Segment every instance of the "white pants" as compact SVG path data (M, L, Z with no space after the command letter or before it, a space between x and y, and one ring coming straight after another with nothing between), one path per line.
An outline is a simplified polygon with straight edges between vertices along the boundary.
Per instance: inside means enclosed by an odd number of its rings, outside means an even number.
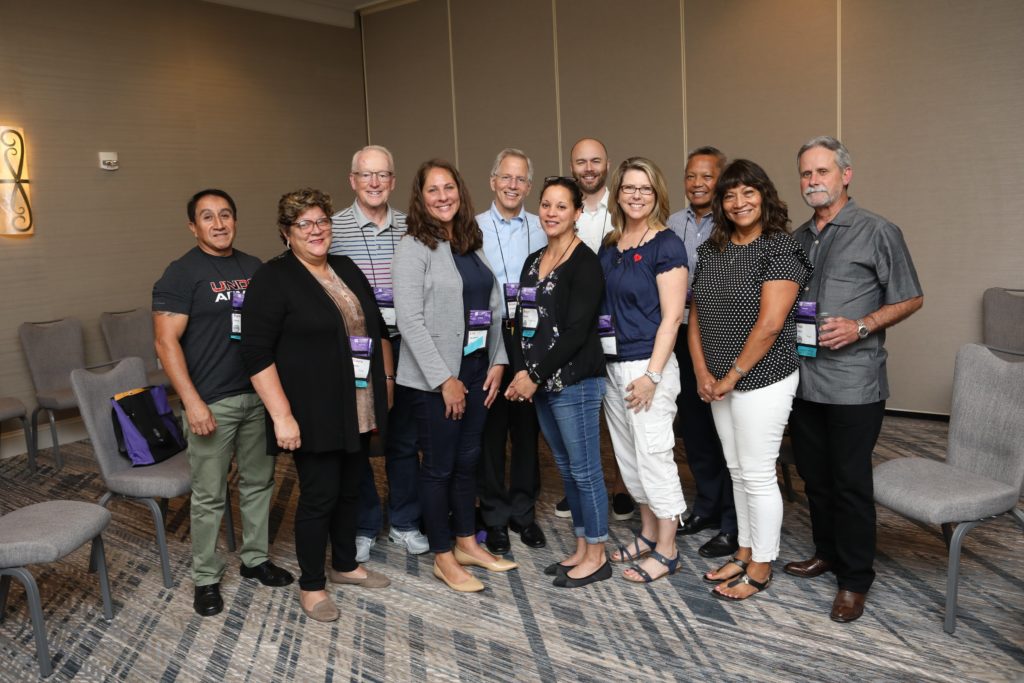
M681 515L686 508L673 451L675 440L673 429L673 421L677 410L676 399L680 390L680 380L678 364L673 353L662 371L662 381L658 384L649 410L634 412L625 403L626 385L643 376L650 359L607 363L606 391L603 404L615 456L624 482L629 492L638 504L647 504L658 519L667 519Z
M756 562L769 562L778 558L783 512L782 500L777 480L776 465L781 442L799 380L799 370L768 387L747 391L733 391L710 405L732 481L737 520L739 546L752 548L752 559Z

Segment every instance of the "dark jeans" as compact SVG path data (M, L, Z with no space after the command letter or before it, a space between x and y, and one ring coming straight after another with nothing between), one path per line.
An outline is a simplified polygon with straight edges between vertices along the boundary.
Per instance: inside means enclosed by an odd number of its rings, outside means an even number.
M606 541L608 537L608 501L601 461L599 416L605 389L605 378L592 376L556 392L538 391L534 397L538 418L564 483L565 494L571 511L575 536L586 538L587 543L594 544Z
M390 525L401 532L418 529L421 515L419 493L419 456L415 415L415 392L411 388L395 385L394 402L389 414L386 442L384 448L385 469L388 481L388 516ZM373 468L369 466L360 486L358 536L375 537L383 527L383 515L381 501L376 486ZM397 354L398 344L393 342L396 353L395 362L397 368Z
M479 472L479 498L482 518L486 527L507 526L510 521L522 527L534 522L534 507L540 492L540 480L538 450L539 428L536 411L531 403L508 402L503 396L512 378L512 373L506 370L498 396L488 412L484 430ZM510 357L515 340L507 328L503 328L504 342ZM508 485L506 487L506 442L511 439L511 456Z
M732 482L724 457L709 404L704 403L697 393L696 379L687 342L687 325L681 325L677 337L675 351L680 373L680 392L677 399L680 430L686 452L687 462L695 481L697 493L692 510L694 515L711 519L721 519L721 532L737 533L737 525Z
M295 515L295 536L296 554L301 572L299 583L301 590L316 591L325 589L324 549L330 539L332 566L337 571L349 572L358 567L355 557L355 536L360 482L368 465L368 435L363 435L362 450L358 453L335 451L323 453L309 453L297 452L293 455L299 481L300 493Z
M439 553L452 550L452 535L463 537L475 535L475 520L474 501L483 427L488 412L484 404L485 393L482 388L488 368L488 357L483 356L463 358L459 378L467 388L465 413L460 420L446 418L444 401L440 392L414 390L416 397L415 410L419 441L423 454L420 476L420 488L422 513L431 552Z
M790 425L796 467L805 484L812 524L812 531L816 554L833 565L839 588L860 593L867 592L875 577L873 566L876 538L876 516L873 492L872 454L884 416L885 401L862 405L832 405L794 399Z

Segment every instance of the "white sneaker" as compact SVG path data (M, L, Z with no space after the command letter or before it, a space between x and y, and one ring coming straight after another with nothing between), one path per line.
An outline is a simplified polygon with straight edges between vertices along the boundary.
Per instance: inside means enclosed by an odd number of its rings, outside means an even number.
M389 541L405 546L409 554L416 555L423 554L429 550L429 543L426 537L417 529L406 531L401 531L391 526L389 533Z
M361 564L368 562L371 548L372 549L376 542L376 538L357 535L355 540L356 552L355 561Z

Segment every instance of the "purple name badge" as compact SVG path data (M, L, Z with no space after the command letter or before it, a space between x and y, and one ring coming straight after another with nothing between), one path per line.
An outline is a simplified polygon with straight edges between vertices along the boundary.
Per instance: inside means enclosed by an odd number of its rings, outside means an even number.
M394 306L394 299L393 288L379 287L374 287L373 291L375 299L379 306Z
M485 329L490 327L492 318L490 310L471 310L469 314L469 327L472 329Z
M611 320L611 314L607 315L600 315L598 318L598 331L600 336L605 336L614 335L614 329Z
M517 299L520 291L520 287L519 283L513 283L509 282L504 285L505 296L507 300L511 301Z
M231 304L232 308L237 309L241 309L244 303L245 294L245 290L233 290L231 293Z
M520 290L520 300L523 305L536 305L537 289L536 287L522 287Z
M816 320L816 302L812 301L798 301L796 307L795 317L799 319L806 319L812 321Z
M372 339L368 337L354 336L349 336L350 345L353 356L364 358L370 358L372 353Z

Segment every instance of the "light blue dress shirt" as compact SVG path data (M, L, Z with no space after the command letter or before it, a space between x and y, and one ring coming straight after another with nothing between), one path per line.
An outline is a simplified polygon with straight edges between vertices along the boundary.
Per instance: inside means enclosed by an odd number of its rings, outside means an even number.
M710 235L714 226L712 212L708 211L699 221L690 206L685 209L674 213L667 220L667 226L677 234L683 242L687 254L688 272L688 290L692 283L697 262L697 249Z
M493 202L489 210L475 217L483 233L483 246L484 252L504 293L504 285L510 282L518 283L521 271L528 255L547 244L547 238L540 225L538 216L521 209L518 215L509 220L504 218Z

